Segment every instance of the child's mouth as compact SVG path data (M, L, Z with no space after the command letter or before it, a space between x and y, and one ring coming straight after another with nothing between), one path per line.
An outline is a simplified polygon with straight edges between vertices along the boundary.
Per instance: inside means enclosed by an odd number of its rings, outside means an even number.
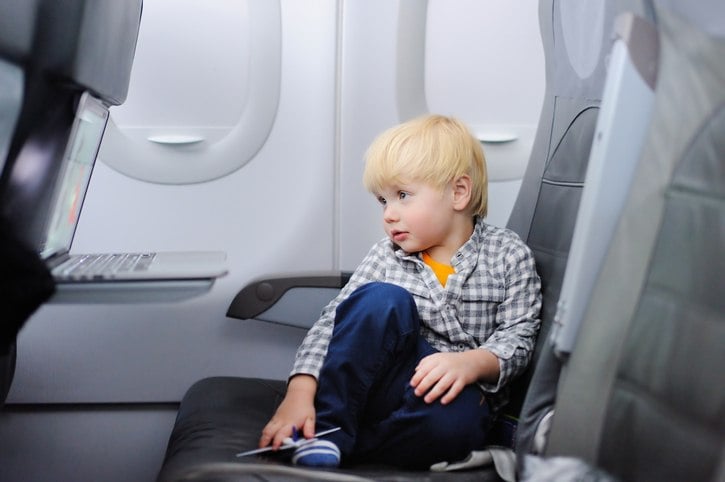
M393 241L397 242L401 242L408 238L408 233L403 231L394 231L391 233Z

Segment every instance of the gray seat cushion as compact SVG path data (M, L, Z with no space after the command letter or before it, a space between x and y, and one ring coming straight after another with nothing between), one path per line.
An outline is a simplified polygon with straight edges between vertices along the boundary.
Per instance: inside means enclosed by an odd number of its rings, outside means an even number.
M183 480L213 480L217 481L250 480L280 481L285 480L321 480L324 476L332 480L363 480L413 482L434 481L501 481L492 466L456 473L437 473L426 471L405 471L389 467L373 466L356 466L324 472L293 467L289 463L289 452L237 458L236 453L256 448L262 428L271 417L284 396L286 385L284 381L249 378L225 377L214 377L201 380L189 389L182 401L174 428L170 437L164 463L157 478L158 482L167 482Z

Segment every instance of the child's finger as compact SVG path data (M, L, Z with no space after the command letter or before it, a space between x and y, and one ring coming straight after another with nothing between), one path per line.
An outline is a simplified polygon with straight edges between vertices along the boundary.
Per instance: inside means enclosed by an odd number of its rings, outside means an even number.
M277 428L275 423L272 421L265 426L263 430L258 444L259 448L267 447L274 439L276 432Z
M453 401L461 392L465 386L465 385L456 381L451 386L448 391L441 399L441 403L445 405Z
M437 400L448 388L443 379L439 379L435 385L425 394L424 401L429 404Z
M302 431L305 438L309 439L314 437L315 433L315 422L314 418L310 417L308 417L305 421L303 426L303 430Z
M419 385L426 377L431 371L431 369L436 366L426 362L427 357L422 359L416 367L413 375L411 379L410 383L412 387L417 388ZM425 387L425 392L429 387Z
M272 446L275 450L279 448L283 443L285 438L291 437L292 433L291 427L281 426L276 433L273 440Z

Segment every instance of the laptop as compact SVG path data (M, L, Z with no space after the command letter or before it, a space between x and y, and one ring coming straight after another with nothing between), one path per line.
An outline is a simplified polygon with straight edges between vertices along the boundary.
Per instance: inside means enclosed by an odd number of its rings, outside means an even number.
M89 186L92 172L108 120L109 114L107 106L87 92L82 95L78 105L51 200L45 231L40 243L40 254L58 283L175 280L193 280L217 278L227 273L225 252L216 251L117 253L70 254L71 245L78 223L82 206Z

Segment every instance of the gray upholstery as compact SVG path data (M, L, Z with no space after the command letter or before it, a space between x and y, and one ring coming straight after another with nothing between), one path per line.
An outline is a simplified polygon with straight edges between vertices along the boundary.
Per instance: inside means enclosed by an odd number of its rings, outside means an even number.
M12 0L0 3L0 19L7 19L7 27L4 20L0 20L0 43L0 54L23 66L32 78L36 74L49 75L67 80L73 85L84 90L90 90L110 104L121 104L126 98L141 14L142 0L123 1L111 0L66 0L59 2L52 0Z
M17 120L19 116L22 103L22 97L24 76L20 67L13 63L0 58L0 173L2 172L11 143Z
M631 193L621 217L569 363L562 377L547 455L575 455L625 480L721 480L725 450L725 386L721 381L725 365L725 305L722 297L725 233L725 38L711 35L692 21L704 18L708 25L725 25L725 10L714 1L668 8L667 2L658 2L656 8L660 38L660 60L653 117ZM687 8L697 9L694 15L680 15Z
M577 310L585 305L628 189L633 169L631 165L637 158L649 116L652 94L630 98L612 92L612 78L629 89L632 79L618 78L611 61L616 29L626 30L626 38L633 37L629 53L637 59L635 76L644 76L643 89L650 89L657 53L642 35L646 22L620 25L622 13L626 12L651 21L655 16L649 0L597 2L588 5L571 2L543 1L540 14L547 64L547 93L537 136L519 197L508 225L524 237L536 256L543 292L542 327L530 379L525 378L519 382L519 396L525 397L519 418L516 446L518 454L538 453L545 438L541 437L556 401L557 382L570 348L559 341L575 334L581 314ZM586 25L589 9L599 8L600 29L571 25ZM605 93L605 81L609 82L607 96L612 97L602 117L601 100ZM568 316L563 317L562 297L568 293ZM589 70L581 69L581 58L589 58ZM581 46L576 50L573 33L579 33ZM558 322L562 320L570 322L567 330L562 330ZM588 40L592 35L602 37L598 44Z
M444 472L412 471L377 465L358 465L342 469L322 471L315 469L294 467L289 463L290 451L238 458L234 454L256 447L262 429L284 396L286 381L231 377L212 377L200 380L187 391L183 399L170 437L165 459L157 478L157 482L169 482L185 480L226 481L262 480L266 481L325 480L387 481L394 482L441 482L448 481L471 482L499 482L499 478L492 468L482 467L460 472Z
M3 88L0 97L1 106L5 108L11 102L13 107L0 113L0 167L5 181L8 169L32 130L54 105L63 104L68 96L87 89L110 105L119 105L126 99L142 9L142 0L66 0L62 2L51 0L12 0L0 3L0 84ZM7 124L6 116L15 117L14 126ZM16 116L11 113L18 107L20 111ZM12 137L8 140L7 132L12 132Z
M542 325L532 367L525 376L514 384L511 405L507 410L515 416L520 413L516 445L519 452L531 452L535 432L539 422L553 403L560 362L553 354L547 338L555 315L583 187L606 74L606 60L610 44L610 35L617 9L616 1L582 3L542 0L539 14L546 64L546 89L543 107L529 163L508 226L519 234L533 251L542 281ZM527 392L535 394L522 409ZM534 366L538 374L534 378Z
M0 4L0 173L2 173L22 106L25 76L24 71L26 66L30 59L34 34L37 8L37 1L31 0L10 0Z
M654 24L628 11L617 16L615 27L615 40L608 56L608 72L594 139L589 156L588 167L575 227L553 325L550 335L553 350L559 358L565 359L572 350L581 321L614 231L631 186L653 110L658 52L658 36Z

